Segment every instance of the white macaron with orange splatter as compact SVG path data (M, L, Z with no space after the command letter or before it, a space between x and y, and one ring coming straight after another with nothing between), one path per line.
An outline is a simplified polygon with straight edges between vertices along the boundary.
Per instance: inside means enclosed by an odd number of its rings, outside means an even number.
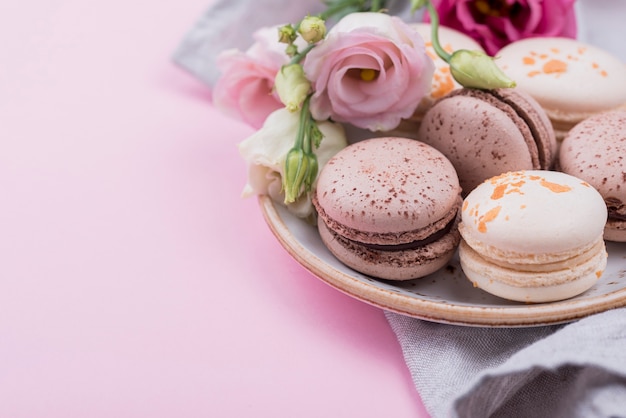
M602 112L616 109L626 105L626 77L625 64L619 58L602 48L569 38L557 37L539 37L520 40L507 45L498 52L496 60L499 67L512 79L516 82L518 88L532 96L545 110L553 125L557 139L561 140L573 126L590 116Z
M485 181L471 192L464 200L462 211L462 221L459 228L462 238L459 253L462 269L474 286L506 299L530 303L555 301L569 298L585 292L597 282L606 268L607 256L603 235L607 212L603 199L597 190L581 179L561 172L541 170L529 170L504 173Z

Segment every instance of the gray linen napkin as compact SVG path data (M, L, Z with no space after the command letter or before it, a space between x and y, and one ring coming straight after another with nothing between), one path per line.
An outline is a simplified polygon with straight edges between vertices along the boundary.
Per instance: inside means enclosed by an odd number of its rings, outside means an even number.
M591 316L570 324L528 328L474 328L432 323L387 312L386 316L399 341L416 387L428 412L434 417L620 417L626 416L626 309L622 308Z
M570 324L527 328L491 328L465 327L434 323L386 312L386 317L397 337L415 385L427 410L434 417L626 417L626 309L617 309L589 317ZM215 66L215 58L220 51L229 48L247 49L251 42L251 32L262 26L296 22L307 13L316 14L324 8L320 0L302 0L295 2L280 0L215 0L185 37L172 57L177 64L211 87L219 75ZM626 46L616 34L621 28L621 20L626 12L626 0L578 0L579 38L604 47L626 60ZM409 15L407 1L390 1L391 13L416 20L420 17Z

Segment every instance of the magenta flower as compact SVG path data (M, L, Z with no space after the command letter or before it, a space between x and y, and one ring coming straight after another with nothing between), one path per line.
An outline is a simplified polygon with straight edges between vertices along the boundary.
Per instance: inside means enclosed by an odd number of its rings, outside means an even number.
M402 119L411 116L422 98L430 91L434 65L426 53L423 40L417 32L401 20L383 13L367 13L350 13L342 19L328 32L327 37L308 53L304 63L306 77L312 81L314 93L311 100L311 113L318 120L331 119L338 122L346 122L358 127L374 131L394 129Z
M495 55L502 47L516 40L532 37L545 36L558 36L575 38L577 28L574 7L575 0L432 0L438 12L441 24L458 30L467 34L480 43L489 55ZM426 21L430 20L427 14Z

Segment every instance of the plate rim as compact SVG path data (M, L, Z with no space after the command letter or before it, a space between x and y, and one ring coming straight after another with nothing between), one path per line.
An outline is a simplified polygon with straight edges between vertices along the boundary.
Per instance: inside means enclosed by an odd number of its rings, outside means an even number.
M358 300L383 309L403 315L434 322L465 326L492 327L528 327L561 324L577 320L593 314L616 308L626 306L626 287L615 291L585 299L567 300L549 303L496 307L461 305L443 301L435 301L413 297L391 291L357 279L327 264L295 238L276 208L276 202L268 195L259 195L258 200L264 219L275 237L292 258L316 277L332 287Z

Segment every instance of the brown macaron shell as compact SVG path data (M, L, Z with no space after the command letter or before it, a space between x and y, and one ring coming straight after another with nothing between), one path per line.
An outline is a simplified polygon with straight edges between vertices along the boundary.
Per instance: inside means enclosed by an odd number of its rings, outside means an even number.
M417 135L420 140L438 149L451 161L457 171L464 196L485 180L505 172L526 169L549 169L553 165L557 144L550 122L542 108L528 95L516 89L497 89L489 91L474 89L461 89L452 92L437 102L425 115Z
M451 163L438 150L413 139L389 137L368 139L351 145L338 153L326 164L320 173L313 201L318 213L318 226L323 242L338 259L353 269L374 277L391 280L407 280L425 276L444 266L454 254L460 240L458 229L461 200L458 179Z

